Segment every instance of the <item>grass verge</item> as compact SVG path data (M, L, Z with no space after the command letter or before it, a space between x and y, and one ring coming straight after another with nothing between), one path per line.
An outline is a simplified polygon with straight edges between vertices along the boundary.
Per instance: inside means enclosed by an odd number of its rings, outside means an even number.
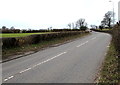
M99 77L97 81L98 81L98 85L104 85L102 84L111 85L117 85L119 82L120 77L119 72L119 67L118 69L119 63L118 65L119 61L118 63L119 59L117 56L118 53L116 52L115 47L113 43L113 41L110 45L109 50L105 58L105 62L104 60L103 65L100 71Z
M11 48L7 49L2 49L2 58L3 60L9 58L11 56L16 55L23 54L27 52L34 51L38 51L44 48L57 44L65 43L65 42L79 38L87 35L91 33L83 33L83 34L71 36L60 38L58 40L58 38L48 41L42 41L42 42L37 44L27 45L20 47Z

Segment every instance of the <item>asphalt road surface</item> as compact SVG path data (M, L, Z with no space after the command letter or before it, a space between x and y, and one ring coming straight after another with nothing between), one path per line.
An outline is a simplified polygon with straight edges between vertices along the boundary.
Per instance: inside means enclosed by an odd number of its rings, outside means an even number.
M29 55L18 59L3 63L2 66L2 82L5 83L93 83L98 70L102 63L104 59L106 53L108 49L111 38L112 37L108 34L102 33L98 33L94 32L90 35L76 40L66 44L61 45L56 47L52 47L38 52L34 54Z

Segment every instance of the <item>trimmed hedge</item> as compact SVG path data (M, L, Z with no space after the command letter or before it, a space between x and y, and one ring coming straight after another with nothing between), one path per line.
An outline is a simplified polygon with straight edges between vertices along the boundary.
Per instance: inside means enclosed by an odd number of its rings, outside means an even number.
M2 48L4 49L5 48L9 48L21 46L26 45L35 44L39 43L43 41L47 41L52 40L56 38L63 38L64 37L76 35L84 33L90 33L86 31L87 32L74 31L70 31L68 32L61 32L48 34L44 34L32 35L24 37L10 38L2 38Z
M112 32L113 36L113 40L117 53L118 51L119 58L120 56L120 25L114 27Z
M16 28L12 29L7 28L1 29L0 27L0 31L3 33L32 33L45 32L62 32L75 31L84 31L80 29L66 29L68 28L62 29L52 29L48 30L46 29L34 30L28 29L30 30L26 30L14 29ZM84 28L84 27L83 26L83 28Z

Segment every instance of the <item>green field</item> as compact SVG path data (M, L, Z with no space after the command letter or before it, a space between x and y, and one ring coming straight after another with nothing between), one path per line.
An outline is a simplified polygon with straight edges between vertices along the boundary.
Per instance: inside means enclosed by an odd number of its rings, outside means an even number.
M107 31L112 29L102 29L102 31ZM99 28L99 30L100 30L100 29Z
M0 34L0 37L23 37L31 35L39 34L43 34L52 33L54 32L42 32L38 33L8 33Z

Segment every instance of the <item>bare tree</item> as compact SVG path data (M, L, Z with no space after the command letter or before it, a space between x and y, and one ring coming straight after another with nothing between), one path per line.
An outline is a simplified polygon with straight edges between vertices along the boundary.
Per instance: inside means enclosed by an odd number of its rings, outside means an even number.
M111 22L115 20L112 20L113 14L113 12L111 11L107 11L109 12L105 13L105 15L102 21L101 22L101 26L105 27L106 26L111 27Z
M91 25L90 24L91 28L96 28L96 25Z
M72 26L70 22L68 25L68 27L71 29Z
M76 22L76 27L82 30L86 30L87 28L87 22L86 24L85 19L81 18Z
M80 19L76 22L77 27L80 29L80 27L85 25L85 19L82 18Z
M73 22L72 24L72 28L75 29L74 24Z

